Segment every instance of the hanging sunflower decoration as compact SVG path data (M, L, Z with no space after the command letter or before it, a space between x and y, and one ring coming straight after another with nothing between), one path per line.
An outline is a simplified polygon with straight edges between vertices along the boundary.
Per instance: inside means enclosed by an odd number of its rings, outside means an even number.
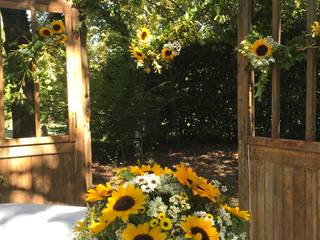
M173 239L213 240L226 239L246 239L246 223L250 218L250 212L241 210L237 207L230 207L225 203L228 201L227 196L222 196L223 186L218 181L210 182L206 179L197 175L193 169L182 164L176 165L176 171L162 167L158 164L125 167L121 169L116 176L122 180L120 185L115 182L108 183L104 185L100 184L94 188L88 190L87 199L89 207L85 219L75 226L76 236L75 240L92 239L143 240L164 240Z
M289 67L285 65L290 61L283 58L291 59L291 55L287 48L277 42L270 36L265 37L255 32L253 32L247 36L247 37L241 44L239 50L238 48L239 53L248 58L248 68L253 71L257 72L259 77L256 86L256 93L255 95L260 101L266 85L269 80L269 75L272 68L275 64L280 68Z
M65 32L65 28L64 23L60 20L56 20L52 22L51 22L50 26L54 34L60 34L64 32Z
M181 50L181 45L178 41L163 43L164 37L162 36L153 35L147 27L143 27L138 30L136 35L131 41L131 45L130 50L132 58L136 60L137 68L142 68L144 72L149 73L153 72L158 73L162 72L163 67L170 67L175 57L179 55Z
M42 37L46 38L44 37L49 37L53 35L53 33L51 29L46 27L41 27L38 32L40 34L38 35Z

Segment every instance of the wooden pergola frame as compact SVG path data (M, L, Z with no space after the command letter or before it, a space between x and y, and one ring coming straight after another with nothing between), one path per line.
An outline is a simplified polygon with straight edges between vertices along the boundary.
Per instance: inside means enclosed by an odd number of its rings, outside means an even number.
M4 175L7 180L5 185L0 187L0 202L34 202L38 203L51 202L58 202L78 204L83 204L83 196L87 188L91 186L92 179L91 174L91 137L89 124L90 118L90 107L88 67L86 51L86 37L84 29L77 29L79 24L79 12L65 0L0 0L0 8L31 10L32 32L36 32L36 11L40 11L56 13L63 13L65 17L65 25L68 38L66 45L68 100L68 114L69 130L68 135L60 136L41 137L39 83L35 82L35 123L36 129L34 138L5 139L4 112L4 82L2 64L2 57L0 54L0 174ZM19 185L13 177L22 174L24 183Z
M242 208L252 211L252 219L250 225L250 239L263 239L267 240L280 239L288 240L295 239L302 239L313 240L320 239L320 142L315 142L316 132L316 50L308 47L307 52L306 93L306 134L304 140L289 140L280 138L280 85L281 79L279 69L275 66L272 70L272 124L270 137L257 137L255 131L254 73L246 70L247 59L239 54L238 59L238 130L239 152L239 186L240 203ZM252 27L253 0L238 0L238 47L250 32ZM272 36L276 41L281 42L281 21L280 14L281 0L272 0ZM317 2L313 0L308 0L307 19L306 29L310 30L310 26L316 19Z

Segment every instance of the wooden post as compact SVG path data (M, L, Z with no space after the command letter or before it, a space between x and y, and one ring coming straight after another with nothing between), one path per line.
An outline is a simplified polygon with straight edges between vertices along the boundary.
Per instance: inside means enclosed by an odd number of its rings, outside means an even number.
M4 106L4 83L3 68L3 64L2 47L3 43L2 42L2 29L3 29L1 25L2 25L2 15L0 15L0 140L3 140L5 137L5 125Z
M40 83L38 79L37 78L34 82L34 101L35 121L35 133L36 137L41 137L41 128L40 109ZM32 1L31 12L31 24L32 36L33 40L36 34L36 27L37 25L36 20L37 22L36 15L36 10L34 1ZM35 64L32 70L36 70L34 68L36 68L36 62Z
M307 73L306 77L307 81L306 86L306 140L311 141L315 140L316 134L316 88L317 90L316 81L317 81L316 74L316 49L308 48L307 51ZM316 16L317 4L315 0L308 0L307 23L307 28L310 33L312 23L316 20ZM312 43L312 39L308 39L308 45Z
M249 193L249 164L248 147L247 143L250 132L249 105L249 84L251 81L252 74L246 70L247 63L247 59L239 54L238 55L238 88L237 92L238 98L238 126L239 170L239 190L240 204L241 208L245 209L249 209L250 196ZM238 47L243 40L247 36L251 29L252 7L252 0L239 0L238 5Z
M279 70L275 65L272 70L272 138L279 138L280 136L280 72ZM281 30L280 9L281 9L280 0L272 0L272 33L273 37L276 41L280 43L281 39Z

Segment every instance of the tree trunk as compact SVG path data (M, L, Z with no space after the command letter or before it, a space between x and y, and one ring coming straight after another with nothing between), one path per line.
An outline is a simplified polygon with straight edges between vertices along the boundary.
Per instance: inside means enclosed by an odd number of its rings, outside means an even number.
M33 79L26 79L23 87L23 91L26 97L24 104L18 103L13 103L11 109L12 113L13 129L13 138L30 137L35 136L35 128L34 105L34 84ZM31 31L30 24L28 20L26 10L1 9L4 25L4 29L6 40L4 44L4 48L7 53L11 51L16 50L19 44L27 43L27 39L31 39ZM8 63L8 68L11 72L19 69L19 67L13 60Z

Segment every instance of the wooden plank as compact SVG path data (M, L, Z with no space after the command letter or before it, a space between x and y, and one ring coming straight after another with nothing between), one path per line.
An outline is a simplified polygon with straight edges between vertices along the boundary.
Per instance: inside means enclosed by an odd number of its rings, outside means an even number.
M257 160L257 212L256 210L257 214L256 216L257 220L256 228L257 234L257 239L262 240L264 240L262 239L269 240L265 238L265 232L266 228L265 224L265 193L266 195L265 186L265 167L264 162L263 160L259 160L258 162Z
M272 70L272 137L275 138L279 138L280 136L280 74L279 70L275 65ZM281 32L280 11L281 7L280 2L280 0L272 0L272 28L273 36L274 40L280 43L281 41Z
M25 146L34 145L47 144L64 143L69 142L71 141L69 136L67 135L63 135L65 136L53 136L37 138L35 137L28 138L8 139L4 140L0 140L0 149L3 148L10 146Z
M283 196L284 198L283 189L283 166L279 164L274 164L274 210L273 208L274 214L274 240L280 240L284 239L283 234L283 220L284 222L283 215L283 208L286 206L283 206Z
M256 231L257 223L257 165L255 160L251 160L250 163L250 195L251 199L250 203L250 207L251 217L252 215L250 222L250 239L257 239L257 229ZM249 155L250 157L250 152Z
M48 144L44 145L26 146L18 146L14 147L2 148L0 150L0 159L3 158L13 158L29 156L46 155L51 154L66 153L70 153L74 151L74 144L72 143L60 143L58 144Z
M294 239L298 240L305 239L305 234L306 234L305 230L306 216L306 200L305 198L306 194L305 189L306 183L306 179L305 170L301 168L295 168L294 171L294 210L293 208L294 214Z
M309 153L291 150L275 148L270 147L254 146L250 146L251 152L251 159L263 159L267 161L271 161L277 164L307 169L313 169L315 170L320 169L320 154Z
M1 174L4 178L4 183L2 184L0 184L0 203L5 203L9 201L9 177L10 173L8 159L0 159L0 176Z
M265 200L264 198L265 204L265 214L264 212L265 220L265 239L268 240L272 240L274 236L274 207L274 179L273 162L269 161L265 161L264 178L265 176Z
M320 237L320 227L318 227L320 223L320 170L318 170L317 173L317 192L316 190L317 194L317 239L319 239Z
M316 74L317 73L316 66L316 49L308 48L307 51L307 73L306 77L307 81L306 86L306 141L314 141L316 136L316 92L317 88L316 83L317 79ZM308 0L307 28L310 33L312 23L316 20L317 10L317 2L314 0ZM309 46L314 42L310 37L308 41Z
M311 153L320 153L320 142L312 142L296 140L279 139L275 139L262 137L248 137L248 143L251 145L261 146L273 148L283 149L299 151Z
M306 221L305 225L306 231L306 235L305 239L316 240L317 240L317 178L316 171L312 170L307 170L306 175L306 188L305 186L306 192Z
M290 240L294 239L293 231L294 225L294 218L293 197L293 193L294 189L293 182L294 169L291 167L284 167L284 171L283 176L284 176L283 181L283 192L285 197L283 199L283 207L284 205L283 212L283 220L284 218L283 224L284 226L283 231L283 235L286 237L284 238Z
M0 53L0 140L5 139L5 125L4 106L4 87L5 81L4 83L3 68L3 61L2 50ZM2 49L2 37L1 26L0 29L0 49Z
M63 166L64 179L63 183L64 189L64 203L70 204L74 204L75 199L80 193L77 188L76 183L78 184L78 182L75 175L75 163L73 158L72 155L68 154L63 154L65 155L61 155Z
M31 158L29 157L24 157L22 158L14 158L9 160L10 175L8 179L10 187L9 201L11 202L20 203L27 203L32 201L32 187L31 164Z
M238 88L237 92L238 100L238 135L239 157L239 187L240 207L245 209L249 209L249 164L247 142L247 137L249 134L250 125L249 116L249 85L251 74L247 71L246 67L247 63L247 59L239 54L238 55L238 77L237 75L238 83L237 82ZM251 29L252 9L252 0L239 0L238 7L238 47L243 40L247 36Z
M43 161L43 157L41 156L33 156L32 158L31 156L32 168L32 190L33 194L32 198L32 202L36 204L44 204L45 202L44 188L43 173L42 169Z
M51 12L54 13L63 13L65 10L65 8L69 8L71 7L70 3L66 3L68 2L62 0L60 1L41 1L25 0L21 1L11 0L0 0L0 7L5 8L16 9L20 9L22 10L27 9L31 9L32 4L33 5L37 11Z

